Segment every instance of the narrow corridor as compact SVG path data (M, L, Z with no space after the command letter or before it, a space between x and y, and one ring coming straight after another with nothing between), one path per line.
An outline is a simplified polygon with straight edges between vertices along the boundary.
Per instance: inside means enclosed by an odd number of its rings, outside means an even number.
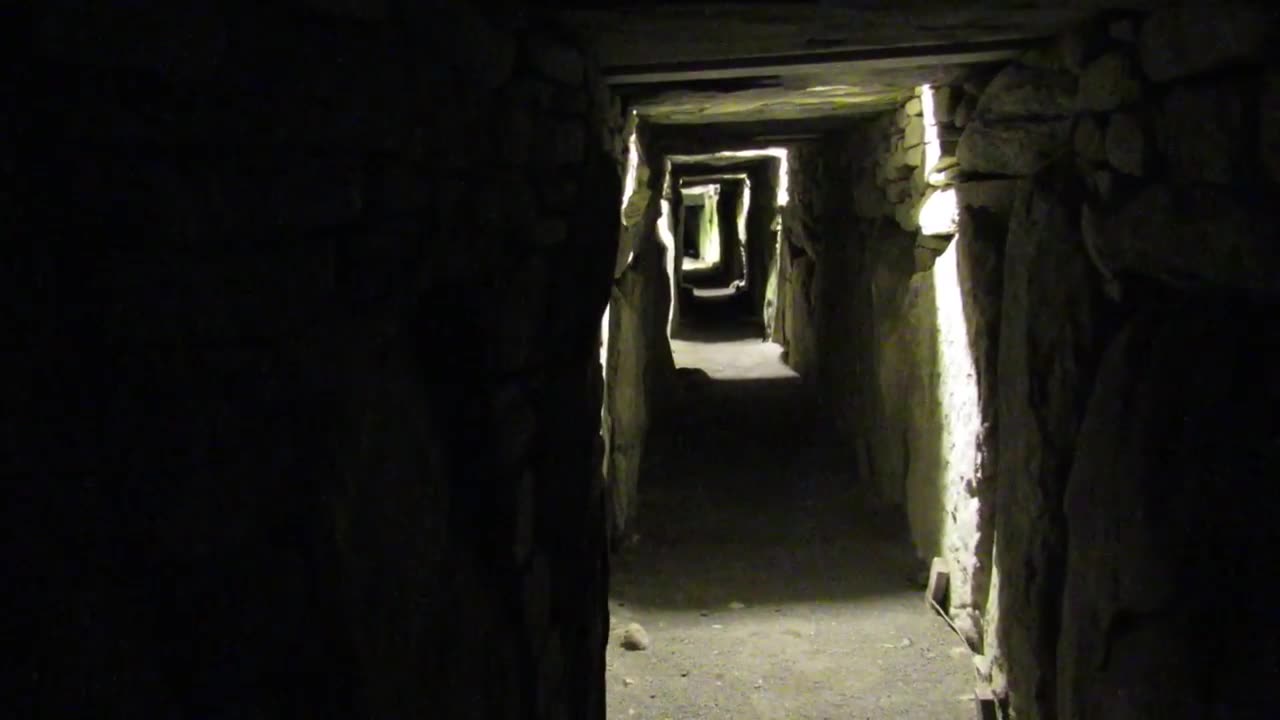
M1280 716L1280 626L1272 594L1280 534L1280 5L1257 0L1050 3L1025 0L651 1L320 0L96 3L9 2L0 72L9 102L0 112L0 318L6 381L0 431L6 569L0 609L7 686L0 720L88 718L379 720L954 720L1271 720ZM922 558L947 582L936 614L925 606Z
M837 448L823 441L800 378L780 360L781 347L761 341L755 328L719 323L672 343L681 381L670 420L658 429L645 478L637 531L615 562L610 605L612 635L607 659L608 718L891 718L940 720L972 717L973 672L968 652L940 618L926 610L905 529L866 507ZM647 651L624 651L620 641L629 624L640 623L652 643Z

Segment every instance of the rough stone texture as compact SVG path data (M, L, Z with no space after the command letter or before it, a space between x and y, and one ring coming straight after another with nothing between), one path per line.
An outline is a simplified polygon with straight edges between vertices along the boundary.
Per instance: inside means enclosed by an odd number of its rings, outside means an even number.
M909 177L919 177L917 170L922 167L924 160L924 153L923 136L921 133L919 143L903 149L897 154L901 159L901 165L909 169L910 173ZM912 128L908 128L906 132L910 132Z
M1044 176L1024 182L1012 214L1005 254L999 349L997 504L995 514L999 574L999 662L1007 670L1012 708L1017 717L1052 718L1056 701L1055 653L1063 566L1067 537L1061 502L1074 451L1075 437L1104 336L1098 320L1100 300L1093 268L1079 235L1069 181Z
M566 171L587 187L559 208L545 207L531 188L561 180L560 170L535 171L501 143L507 114L527 114L533 128L553 114L519 90L535 80L512 56L522 34L457 4L323 3L196 6L134 2L126 12L51 2L27 9L34 42L7 42L6 86L26 116L9 142L22 151L0 167L23 222L5 239L32 274L26 335L6 334L7 352L23 370L2 422L6 487L16 489L3 517L23 560L6 593L5 638L15 617L23 626L6 665L17 685L5 709L12 716L529 718L603 718L606 565L598 435L601 389L597 340L616 243L620 187L616 159L591 143ZM595 138L602 108L555 115ZM554 246L532 243L537 218L563 222Z
M873 174L869 172L863 174L861 179L853 191L854 209L856 214L863 217L872 218L885 214L893 214L892 197L876 185Z
M1160 141L1171 176L1180 180L1212 182L1222 184L1230 183L1244 166L1245 148L1249 146L1245 132L1245 109L1242 100L1243 90L1231 84L1212 84L1200 86L1181 86L1172 90L1165 98L1161 114Z
M755 164L749 174L751 189L747 218L747 279L753 315L764 317L772 315L766 307L767 290L770 283L775 283L778 265L778 230L779 210L777 202L781 163L777 158L768 157Z
M1086 183L1095 196L1104 202L1110 202L1113 198L1115 186L1115 174L1109 170L1099 170L1090 174L1085 180Z
M959 128L965 128L968 123L972 118L976 109L977 101L974 95L966 93L957 108L953 119L954 125Z
M1061 70L1015 64L1008 65L995 76L983 91L974 111L974 117L965 122L955 153L960 164L966 171L974 173L1024 176L1032 174L1070 146L1071 116L1074 111L1077 84L1075 76Z
M605 459L604 472L608 498L608 531L611 547L617 548L634 529L638 505L639 486L650 428L661 408L660 397L671 378L674 368L668 336L668 320L673 298L671 275L672 250L660 239L658 228L664 184L668 181L664 157L650 150L651 141L647 126L634 127L637 134L636 181L625 212L620 244L628 249L625 256L619 251L607 319L607 335L604 348L605 386L602 420Z
M641 121L638 131L639 162L636 169L637 185L628 203L621 245L629 248L625 256L621 253L609 312L606 351L606 398L603 415L611 540L615 549L643 526L637 520L643 474L657 471L644 464L650 429L666 413L674 369L668 334L668 311L673 314L672 259L680 250L667 247L658 229L664 187L678 187L681 177L700 176L717 172L716 165L685 159L666 170L668 159L661 153L662 139L656 129ZM747 242L746 255L753 312L765 313L765 291L777 233L771 229L776 218L776 175L780 165L774 157L750 158L744 173L751 183L751 199L746 218ZM722 256L731 260L722 265L729 274L738 272L737 222L720 220ZM732 207L742 199L742 182L737 182L719 194L721 218L736 217ZM679 192L671 193L669 215L680 215ZM678 335L681 331L678 315L673 322L672 333Z
M971 172L1015 176L1024 176L1032 174L1070 147L1071 121L1065 118L1046 122L1012 122L990 125L980 120L972 121L965 127L957 151L957 157L962 167Z
M924 122L922 118L914 115L904 129L903 141L904 147L908 149L920 146L924 139ZM918 161L914 163L906 163L914 167L920 165Z
M787 363L803 376L814 378L818 376L817 326L817 265L815 258L826 244L820 230L823 213L822 159L817 148L807 146L794 149L788 156L790 202L784 210L782 254L786 258L787 280L779 301L783 311L784 345L787 351Z
M785 334L784 339L788 354L786 362L799 372L810 375L817 361L816 337L813 331L815 310L811 292L816 279L814 259L798 250L795 245L789 244L784 252L790 253L787 293L782 301Z
M919 228L918 221L918 217L914 207L910 204L903 203L895 206L894 218L900 228L904 231L914 234Z
M1192 298L1143 307L1106 352L1081 430L1066 496L1066 515L1071 542L1067 562L1059 656L1060 718L1260 718L1270 716L1280 699L1273 659L1280 640L1269 595L1272 567L1263 554L1280 542L1270 511L1279 499L1270 470L1280 458L1275 403L1280 397L1276 369L1278 340L1269 307Z
M1112 167L1128 175L1137 176L1144 175L1150 162L1151 144L1144 118L1136 113L1114 113L1108 121L1105 142L1107 158Z
M959 202L962 208L976 208L990 210L1006 217L1011 210L1017 193L1018 180L989 180L987 181L974 181L962 183L956 186Z
M1124 52L1116 51L1107 54L1090 63L1084 70L1080 78L1076 106L1079 110L1099 112L1111 111L1140 101L1142 97L1142 79L1136 63Z
M954 119L957 108L963 96L963 91L959 88L948 86L943 86L934 89L934 121L941 124L951 123Z
M1221 5L1192 5L1158 10L1143 22L1138 44L1142 67L1147 76L1156 82L1166 82L1215 69L1222 66L1263 59L1268 47L1268 37L1277 18L1275 9L1239 3Z
M888 146L882 125L872 122L798 152L790 162L795 178L791 186L796 220L815 237L805 242L818 250L815 256L799 253L791 276L793 310L787 321L788 362L816 385L833 428L848 444L869 498L905 514L917 554L923 559L942 557L953 575L949 610L957 624L970 628L974 644L979 645L990 576L993 517L978 506L991 499L994 464L994 374L1000 283L999 262L1005 231L998 211L970 209L961 214L961 237L918 237L895 226L842 200L849 193L858 194L875 175L872 148ZM999 197L1010 183L974 183L971 206L1003 206L1007 218L1008 201ZM909 182L901 181L889 199L905 223L915 203ZM955 191L964 196L968 182Z
M624 630L620 643L624 649L632 651L644 651L649 649L650 645L650 639L648 634L642 626L636 623L631 623Z
M922 557L943 557L950 568L949 610L957 624L972 630L971 644L981 644L981 609L985 603L990 561L990 507L984 515L981 500L990 498L988 483L993 477L993 395L989 391L985 409L981 390L994 384L995 324L998 320L998 251L992 245L1003 237L983 237L970 219L961 233L937 258L929 271L914 274L908 287L906 305L908 343L900 360L907 369L906 392L893 402L902 402L908 460L905 500L913 541ZM881 368L893 361L888 356L877 363Z
M1186 187L1158 184L1148 187L1112 215L1100 219L1096 228L1089 229L1097 236L1090 242L1109 271L1132 271L1160 279L1171 286L1189 289L1212 288L1266 294L1280 293L1280 231L1272 221L1270 209L1252 203L1229 190L1207 185Z
M1106 135L1096 116L1086 114L1078 117L1073 135L1073 144L1076 157L1087 167L1095 167L1107 164Z
M1114 606L1115 586L1146 592L1125 577L1145 578L1171 598L1182 592L1165 574L1145 575L1144 563L1172 569L1180 561L1161 556L1160 546L1191 547L1169 534L1176 521L1151 529L1121 513L1087 514L1098 500L1080 500L1073 506L1085 536L1078 566L1065 570L1077 534L1064 511L1065 487L1081 460L1076 441L1101 355L1125 316L1156 298L1196 304L1200 295L1270 303L1280 287L1275 226L1265 212L1274 186L1258 177L1269 166L1268 133L1274 134L1274 92L1255 69L1228 70L1219 61L1194 72L1207 77L1164 85L1147 95L1127 56L1102 33L1080 64L1084 75L1078 94L1061 71L1068 64L1061 52L1042 52L1036 66L999 70L966 123L956 154L961 238L941 245L914 236L913 210L926 186L901 155L905 110L838 138L826 136L804 159L812 200L803 203L804 242L796 245L795 303L787 333L804 373L815 374L834 426L848 437L860 473L887 504L902 506L919 553L947 557L959 582L951 610L957 623L981 635L984 675L1020 718L1193 717L1215 699L1266 716L1241 699L1257 696L1227 673L1203 668L1228 642L1193 627L1190 641L1166 639L1180 626L1220 624L1229 611L1209 591L1192 593L1202 607L1213 601L1217 614L1170 605L1151 618ZM943 273L958 266L965 315L971 335L982 429L956 444L945 438L954 416L938 410L951 343L938 313L948 289ZM1128 453L1145 458L1144 502L1159 500L1160 454L1149 442ZM1098 460L1095 497L1134 487L1139 479L1113 480L1115 470ZM1125 396L1151 352L1126 363L1129 380L1116 380L1095 395ZM1004 242L1004 252L964 260L964 250L991 246L963 242L965 233ZM1123 418L1124 403L1108 399L1109 415L1098 427L1131 428L1149 420ZM1247 149L1255 129L1248 110L1257 99L1263 156L1256 170ZM1190 331L1162 352L1184 356L1188 374L1198 347ZM1189 570L1184 562L1175 576L1208 588L1214 576L1206 563ZM1220 693L1185 673L1191 667L1232 689ZM1109 444L1130 443L1125 437L1159 437L1145 430L1104 438ZM952 464L958 449L975 449L979 462ZM1021 181L978 179L993 174L1033 177ZM1253 552L1262 558L1276 538L1266 537ZM1241 674L1271 688L1256 667ZM1082 582L1063 604L1064 583ZM995 283L974 268L1004 273ZM849 188L843 197L824 184Z
M535 13L485 14L461 5L311 0L274 6L233 3L214 11L138 2L125 14L58 1L20 10L3 75L17 110L0 110L0 224L11 252L0 271L7 366L17 367L1 427L15 558L3 615L18 692L9 714L249 717L601 718L607 533L631 507L611 500L634 467L636 424L656 403L612 396L599 439L602 398L666 371L663 285L672 256L644 251L663 189L659 157L626 217L643 221L619 234L620 112L590 59ZM893 115L894 95L873 137L827 138L797 153L772 308L792 361L818 382L860 477L907 515L920 553L949 555L962 584L951 609L983 630L993 685L1007 681L1019 717L1268 717L1274 710L1276 640L1265 582L1277 549L1267 473L1275 466L1275 299L1276 79L1259 62L1275 16L1260 6L1163 8L1141 25L1141 65L1159 87L1107 122L1106 156L1127 178L1090 170L1093 258L1074 227L1083 178L1027 180L999 258L1011 181L973 180L982 174L1029 175L1072 146L1071 116L1079 96L1122 97L1092 58L1107 48L1049 48L1037 63L974 76L958 106L961 237L939 256L902 231L927 185ZM974 359L981 427L941 463L946 416L937 412L939 278L953 260ZM596 346L612 270L616 305L611 388L603 387ZM1104 307L1133 317L1094 389L1091 369L1110 329ZM959 534L945 524L977 497L979 517ZM1063 68L1089 68L1079 90ZM1125 287L1102 301L1103 282ZM1084 434L1075 433L1092 388Z
M651 415L652 397L660 383L655 381L659 374L654 368L663 366L660 348L654 353L655 346L666 339L666 303L660 302L660 294L669 292L661 245L651 242L644 244L631 263L616 281L609 307L609 339L606 364L607 378L604 417L607 459L605 474L610 498L610 537L614 544L618 544L635 520L637 493Z
M988 122L1034 118L1069 116L1074 111L1077 80L1073 74L1026 67L1018 64L1010 64L992 79L981 96L976 108L976 117Z

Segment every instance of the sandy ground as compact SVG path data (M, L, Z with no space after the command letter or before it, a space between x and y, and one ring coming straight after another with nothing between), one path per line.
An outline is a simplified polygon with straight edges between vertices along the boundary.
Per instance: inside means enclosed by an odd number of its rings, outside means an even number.
M847 457L821 439L798 379L779 359L780 348L755 338L720 342L675 341L677 366L703 368L710 377L684 372L677 416L655 435L653 464L642 488L638 537L615 558L611 597L612 631L607 659L608 715L609 719L850 719L946 720L975 717L971 697L974 675L968 651L940 618L928 611L913 576L918 569L899 523L864 508ZM631 652L619 646L624 628L634 621L647 631L649 649Z

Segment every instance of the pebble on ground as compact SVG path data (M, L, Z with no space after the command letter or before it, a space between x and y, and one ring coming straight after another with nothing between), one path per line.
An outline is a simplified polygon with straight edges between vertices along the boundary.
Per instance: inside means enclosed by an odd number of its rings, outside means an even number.
M625 629L622 636L621 645L624 649L632 651L639 651L648 650L650 643L649 636L642 626L636 623L631 623Z

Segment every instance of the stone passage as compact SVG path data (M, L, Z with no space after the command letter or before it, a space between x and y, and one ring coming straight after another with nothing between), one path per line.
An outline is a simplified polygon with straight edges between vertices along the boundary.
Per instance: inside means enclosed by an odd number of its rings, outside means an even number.
M780 346L751 339L674 341L680 395L669 418L650 433L651 472L645 474L638 537L615 557L610 606L612 630L606 672L609 718L787 718L888 717L925 720L972 718L973 663L962 641L923 605L923 590L912 579L916 568L905 529L893 518L874 514L859 497L843 455L814 419L811 402L799 378L779 360ZM644 651L628 651L629 625L641 624L650 640ZM734 337L722 329L711 337Z
M636 108L647 158L667 157L669 179L652 184L668 192L684 158L711 159L781 147L775 236L747 250L770 258L747 266L768 271L760 320L819 403L816 415L847 454L845 468L877 506L904 518L919 562L938 559L950 574L947 615L981 655L974 681L1018 718L1267 716L1274 694L1279 642L1256 598L1256 575L1216 555L1259 567L1280 541L1267 521L1241 521L1242 508L1274 507L1276 496L1264 470L1280 449L1271 439L1278 421L1225 379L1250 359L1272 355L1272 325L1252 320L1274 310L1279 294L1275 82L1265 49L1278 15L1260 4L1230 3L1213 7L1082 12L1025 44L964 45L941 64L929 64L925 45L889 73L844 44L875 12L847 6L812 11L835 50L814 70L810 34L785 24L747 44L770 59L744 58L730 70L710 61L725 52L690 39L675 44L677 57L651 64L600 16L574 19L608 38L600 44L620 67L610 81ZM660 372L634 394L652 399L651 411L682 391ZM678 339L691 294L676 267L670 331ZM642 469L626 495L644 518L646 482L662 486L661 469ZM1186 357L1203 369L1196 389L1174 390ZM680 21L673 10L626 20L649 30ZM948 27L945 11L927 22L885 30L886 36ZM1274 397L1274 371L1258 370L1255 399ZM991 28L1027 22L1021 11L1004 7ZM666 193L672 210L654 215L679 230L678 194ZM747 27L763 17L745 9L721 25ZM1192 442L1190 428L1213 416L1216 431ZM1192 536L1165 536L1165 524L1196 529ZM1239 468L1223 491L1221 468ZM1179 422L1151 424L1159 412Z
M1280 631L1266 586L1280 547L1280 483L1280 329L1280 75L1273 55L1280 12L1262 0L1180 3L912 0L909 13L883 2L740 3L315 0L88 3L8 3L0 22L0 360L7 371L0 420L0 523L10 539L0 610L10 717L601 719L606 715L610 564L618 597L664 588L662 539L707 545L745 516L785 530L743 541L801 550L727 579L770 594L794 679L836 670L837 636L815 630L816 605L789 617L783 605L852 589L886 599L884 614L841 625L850 638L898 620L895 537L909 542L904 563L948 569L945 615L980 657L961 693L991 695L1017 720L1271 718L1280 704ZM767 338L799 380L696 382L675 361L700 336L699 305L713 299L758 351ZM946 650L907 632L914 645L892 650L831 702L887 702L863 713L885 718L955 706L922 690L911 702L892 683L926 670L941 689ZM671 439L733 448L734 477L710 476ZM809 690L778 688L763 670L728 701L798 702ZM707 613L753 618L758 602L704 593ZM647 621L647 659L670 649L670 629L611 608L614 621ZM788 717L794 704L734 706L734 712ZM663 458L690 461L695 484L665 470ZM672 713L708 699L669 693ZM729 426L683 420L730 410ZM700 615L684 628L717 638ZM754 368L746 349L725 367Z

